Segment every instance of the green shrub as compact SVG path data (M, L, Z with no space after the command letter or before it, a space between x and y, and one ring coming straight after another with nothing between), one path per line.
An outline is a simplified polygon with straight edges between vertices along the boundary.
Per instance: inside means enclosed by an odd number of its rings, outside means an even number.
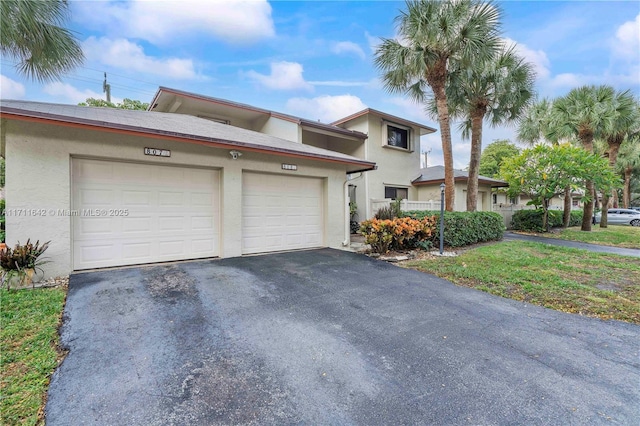
M519 210L514 213L512 219L512 229L521 231L540 232L545 232L542 225L543 211L542 209L536 209L534 210ZM563 210L548 210L548 223L550 228L559 227L563 226ZM583 214L582 210L572 210L570 216L569 226L577 226L581 224Z
M375 219L382 220L392 220L396 218L397 216L392 206L387 206L386 207L382 207L378 210L374 216Z
M406 217L391 220L385 219L386 220L373 219L362 222L361 226L360 233L365 236L365 242L371 245L373 251L377 253L387 253L390 249L403 250L417 248L426 248L436 229L434 217L425 217L418 220Z
M502 216L500 214L491 212L445 212L444 217L444 244L450 247L460 247L477 243L502 239L505 229ZM432 239L433 245L439 245L439 238L440 212L428 211L409 211L404 213L407 216L417 219L430 216L435 216L436 225L436 229Z

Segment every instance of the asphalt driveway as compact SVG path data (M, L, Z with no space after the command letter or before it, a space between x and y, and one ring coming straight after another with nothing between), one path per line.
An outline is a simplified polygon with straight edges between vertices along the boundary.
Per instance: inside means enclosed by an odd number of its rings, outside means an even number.
M71 277L61 341L71 352L52 378L46 409L47 425L99 424L104 425L333 424L377 424L497 425L506 424L557 425L612 424L637 425L640 417L640 326L581 317L512 301L454 285L442 279L351 253L327 249L310 251L75 274Z

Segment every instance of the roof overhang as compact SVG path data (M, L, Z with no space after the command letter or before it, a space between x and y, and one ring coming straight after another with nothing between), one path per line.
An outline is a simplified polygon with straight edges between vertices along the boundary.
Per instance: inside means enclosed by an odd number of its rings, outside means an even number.
M347 173L352 173L356 171L363 171L374 170L376 166L374 162L362 160L334 157L330 155L297 151L293 149L282 148L202 136L129 125L55 114L9 107L3 107L0 111L0 118L28 122L34 122L66 127L79 128L110 133L125 134L201 145L215 148L240 149L247 151L290 157L309 159L325 162L342 164L347 165Z
M342 124L368 114L373 114L388 122L393 123L401 124L406 126L418 128L421 136L433 133L437 131L435 128L396 116L371 108L367 108L363 110L346 117L333 122L332 125L337 125Z
M440 178L439 179L421 180L418 178L412 181L412 185L416 186L427 185L431 185L444 183L444 179ZM493 188L507 187L510 185L506 182L482 179L478 179L478 183L491 186ZM465 177L454 177L454 182L467 182L469 178Z

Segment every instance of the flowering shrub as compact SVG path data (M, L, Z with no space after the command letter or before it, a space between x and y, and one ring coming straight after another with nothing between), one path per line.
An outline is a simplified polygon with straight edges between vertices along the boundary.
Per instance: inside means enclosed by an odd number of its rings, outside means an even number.
M371 245L373 251L377 253L385 253L392 249L399 250L410 249L418 247L422 242L430 240L436 229L435 217L431 216L418 220L407 217L390 220L373 219L362 222L360 230L360 233L365 236L365 242Z

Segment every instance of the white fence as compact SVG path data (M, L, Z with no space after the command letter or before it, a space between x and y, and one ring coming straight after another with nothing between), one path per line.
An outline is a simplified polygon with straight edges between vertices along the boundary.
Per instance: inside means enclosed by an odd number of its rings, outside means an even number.
M403 199L401 202L401 210L405 211L418 210L440 210L440 201L428 200L430 201L419 201L407 200ZM389 207L393 200L391 199L371 199L371 212L376 213L380 208L385 207Z

